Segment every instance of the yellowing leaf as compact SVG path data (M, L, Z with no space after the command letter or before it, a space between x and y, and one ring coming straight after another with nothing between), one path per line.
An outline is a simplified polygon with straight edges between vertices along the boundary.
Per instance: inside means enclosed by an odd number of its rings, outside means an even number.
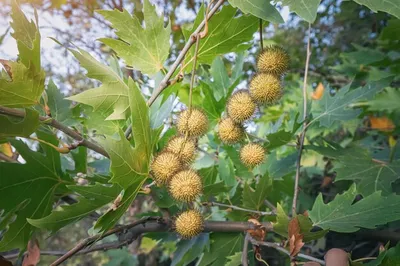
M146 74L153 75L163 68L163 64L169 55L170 43L169 44L171 30L169 25L164 29L164 21L163 17L158 17L156 13L155 8L148 0L144 0L144 18L145 28L142 27L140 22L136 17L132 17L127 10L120 11L116 9L111 11L107 10L101 10L97 12L105 17L104 18L112 23L112 27L116 30L116 35L120 38L119 40L108 38L101 39L102 42L112 48L126 63L134 68L139 70Z
M394 130L395 126L392 120L387 117L379 117L369 116L370 126L371 129L375 129L380 131L389 132Z
M1 152L7 156L9 157L13 156L13 154L10 143L2 143L4 144L0 144L0 152Z
M324 91L325 89L323 84L320 82L313 93L312 93L311 97L313 100L317 100L321 99L322 95L323 97Z

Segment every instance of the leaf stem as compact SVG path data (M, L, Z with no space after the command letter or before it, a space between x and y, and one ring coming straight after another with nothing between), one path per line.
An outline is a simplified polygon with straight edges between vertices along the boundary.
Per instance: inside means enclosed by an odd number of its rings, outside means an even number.
M290 252L279 244L279 243L266 242L262 241L258 241L251 237L250 236L250 240L253 245L260 245L265 246L276 249L277 250L283 253L284 253L290 257ZM298 253L297 257L305 259L310 261L314 261L320 263L321 265L325 265L325 261L321 260L306 254Z
M266 215L273 216L275 215L275 212L273 211L266 212L262 211L253 210L240 207L232 205L225 204L216 202L209 201L211 202L207 202L203 203L203 205L208 206L217 206L229 208L236 210L247 212L254 213L258 214L262 216L268 216Z
M301 166L301 160L303 149L305 137L307 126L307 81L309 65L309 62L311 54L310 40L311 38L311 24L309 23L308 31L307 46L307 50L305 68L304 76L303 89L303 129L300 135L299 144L299 148L297 160L296 165L296 170L294 190L293 200L292 207L292 215L295 216L297 212L297 203L299 187L300 170Z
M44 123L61 131L72 138L78 141L79 141L79 145L84 146L108 158L109 158L109 156L107 152L101 147L93 142L83 138L83 136L74 130L62 124L56 120L52 118L47 117L39 116L39 120ZM0 114L2 114L10 116L24 118L25 116L25 112L21 110L17 109L0 106Z
M260 17L259 26L259 32L260 44L260 48L261 52L262 52L264 48L263 41L263 21Z

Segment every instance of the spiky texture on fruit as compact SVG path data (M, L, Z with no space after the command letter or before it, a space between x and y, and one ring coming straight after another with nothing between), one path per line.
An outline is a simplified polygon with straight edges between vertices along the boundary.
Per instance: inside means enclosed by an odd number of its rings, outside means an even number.
M256 109L256 104L251 97L248 91L246 90L240 90L231 95L231 96L228 102L227 107L227 111L229 116L233 121L237 123L241 123L250 118L254 113Z
M200 212L196 210L188 210L184 212L183 212L176 217L174 224L175 230L181 237L185 239L189 239L194 237L201 233L203 229L204 221L202 216Z
M171 152L166 151L162 151L164 152L159 153L153 160L150 167L151 168L151 172L157 184L168 184L173 175L182 169L182 164L177 155Z
M241 148L240 153L240 158L243 164L249 167L253 167L263 162L265 154L265 150L264 149L261 145L254 143L249 143L247 144Z
M186 164L190 164L195 159L196 155L196 144L194 140L189 138L187 138L184 136L176 136L172 138L171 138L168 143L166 147L166 150L176 154L182 162Z
M177 127L179 133L185 136L186 136L187 133L189 137L199 137L205 134L208 130L208 119L204 112L201 110L197 108L193 108L190 110L188 109L181 112L178 118Z
M264 72L273 74L279 76L283 74L288 70L290 62L290 58L286 51L282 47L274 45L275 46L270 46L265 48L261 53L258 58L257 63L257 67L260 72Z
M249 91L251 96L255 102L261 104L266 104L264 103L270 104L275 102L281 98L282 94L282 89L280 79L276 76L272 74L266 73L260 73L253 78L251 82Z
M182 202L190 202L195 200L197 196L198 196L202 193L203 187L201 178L195 170L189 169L185 169L175 174L171 179L169 186L169 191L172 197L176 200Z
M243 138L244 134L244 130L243 126L234 122L231 118L228 117L221 120L218 125L218 133L219 139L223 142L227 144L233 144L238 142Z

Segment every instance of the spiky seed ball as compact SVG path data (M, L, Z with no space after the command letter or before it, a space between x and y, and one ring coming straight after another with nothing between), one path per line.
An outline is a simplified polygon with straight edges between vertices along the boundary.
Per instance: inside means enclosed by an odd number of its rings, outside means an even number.
M177 127L179 133L183 135L189 134L187 135L190 137L199 137L205 134L208 130L208 119L204 112L201 110L197 108L193 108L190 110L185 110L181 112L178 118Z
M227 144L233 144L238 142L243 138L244 134L244 129L241 125L234 122L231 118L228 117L221 120L218 125L218 131L219 139L223 142Z
M227 111L229 116L233 121L237 123L241 123L250 118L254 113L256 109L256 104L252 99L248 91L244 90L240 90L231 95L231 96L228 102L227 107Z
M194 140L193 139L185 138L185 136L176 136L172 138L171 138L168 143L166 147L166 150L176 154L182 162L186 164L190 164L195 159L196 155L196 144Z
M240 158L243 164L249 167L253 167L263 162L265 154L265 150L264 149L261 145L254 143L249 143L247 144L241 148L240 153Z
M190 202L195 200L197 196L198 196L202 193L203 187L201 178L196 171L190 169L186 169L179 172L173 176L169 184L169 191L172 197L176 200L182 202Z
M175 230L181 237L185 239L189 239L194 237L201 233L203 229L204 221L202 215L196 210L189 210L180 214L176 219L174 224L175 226Z
M281 98L282 94L282 89L280 79L276 76L272 74L266 73L260 73L253 78L251 82L249 91L251 96L255 102L261 104L266 104L264 103L270 104L275 102Z
M282 47L274 45L269 47L265 48L259 56L257 62L257 67L260 72L265 72L273 74L279 76L285 73L289 69L290 58L286 51Z
M182 169L182 164L177 155L171 152L165 151L163 151L154 158L150 166L153 177L157 184L168 184L173 175Z

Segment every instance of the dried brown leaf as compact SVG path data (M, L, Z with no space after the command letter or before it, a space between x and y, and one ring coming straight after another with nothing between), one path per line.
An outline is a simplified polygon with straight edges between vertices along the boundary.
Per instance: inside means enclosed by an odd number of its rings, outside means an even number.
M250 236L253 238L258 241L262 241L265 239L266 233L266 228L256 219L249 219L248 222L250 222L256 225L257 226L256 229L251 229L246 231L250 234Z
M300 234L300 226L297 217L294 217L289 223L288 228L288 232L289 246L290 256L294 257L298 254L305 243L303 241L303 234Z
M27 253L24 258L23 261L22 266L36 266L40 260L40 250L39 245L37 240L33 238L28 242L27 249Z

